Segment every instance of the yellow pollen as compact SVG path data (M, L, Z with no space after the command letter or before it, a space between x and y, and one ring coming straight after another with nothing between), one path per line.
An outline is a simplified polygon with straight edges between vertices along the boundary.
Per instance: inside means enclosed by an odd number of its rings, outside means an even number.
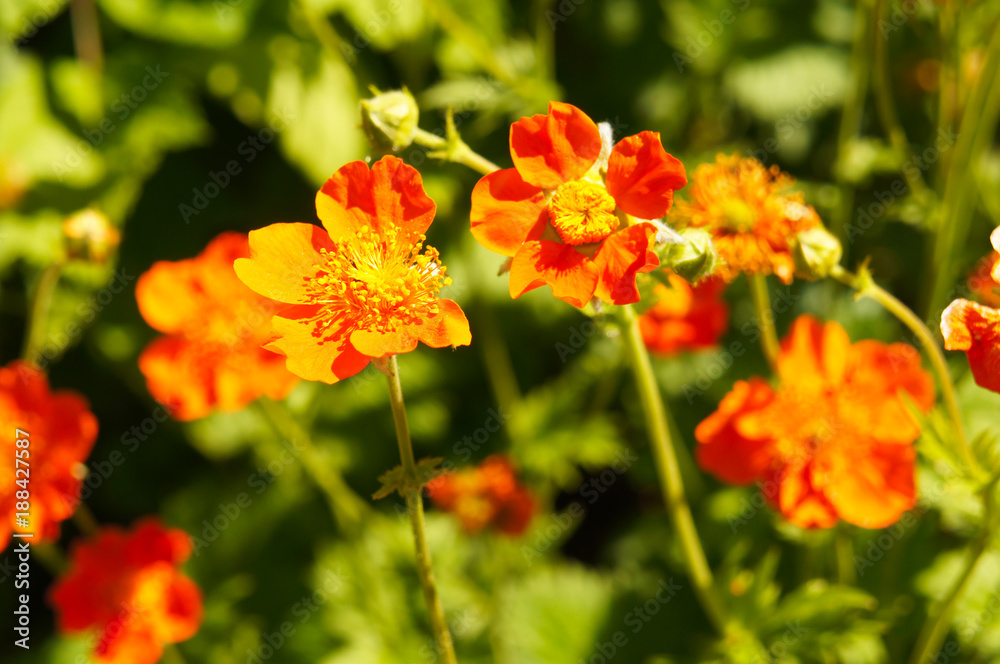
M721 203L721 208L723 219L723 226L728 230L739 233L745 233L751 231L756 221L756 214L749 204L739 198L728 198Z
M564 242L571 245L579 245L598 242L609 236L619 226L619 220L615 213L616 202L601 185L583 180L577 180L559 185L549 203L550 223Z
M323 335L334 332L345 324L353 328L387 333L422 321L428 316L438 313L438 292L451 282L435 248L424 245L425 236L407 236L394 226L376 235L365 225L354 240L342 242L331 250L320 249L323 261L316 265L317 275L310 279L310 288L317 303L325 305L316 320L316 334Z

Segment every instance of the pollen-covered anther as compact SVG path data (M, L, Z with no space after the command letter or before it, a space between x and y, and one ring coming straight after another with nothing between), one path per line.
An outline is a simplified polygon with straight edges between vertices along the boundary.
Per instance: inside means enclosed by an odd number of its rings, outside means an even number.
M606 238L618 228L619 220L615 212L616 205L614 200L604 187L598 184L584 180L577 180L562 184L557 188L548 205L550 223L564 242L571 245L578 245L599 242Z
M425 236L407 236L391 230L384 230L380 238L364 227L355 240L319 252L326 261L316 265L317 274L313 281L313 287L320 301L326 304L323 325L331 327L348 318L359 328L386 332L417 323L424 317L438 313L437 297L442 287L451 284L444 266L440 264L438 250L424 245Z

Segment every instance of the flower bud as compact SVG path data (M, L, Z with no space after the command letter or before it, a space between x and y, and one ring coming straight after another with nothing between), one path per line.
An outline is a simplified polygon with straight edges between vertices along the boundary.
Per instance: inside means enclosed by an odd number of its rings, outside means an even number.
M413 96L405 89L385 92L360 102L362 125L370 141L375 148L390 151L398 151L407 147L412 143L418 127L419 109Z
M62 227L64 244L69 259L80 259L103 264L107 259L117 248L120 243L120 233L112 224L108 217L101 212L92 208L87 208L72 215L65 220Z
M793 255L796 266L796 274L808 279L826 278L833 268L839 265L842 255L842 246L837 237L822 227L816 227L811 229L800 232L793 240Z
M683 241L666 245L660 249L661 264L665 267L670 269L690 283L694 283L712 274L718 265L719 259L710 233L702 228L687 228L678 232Z

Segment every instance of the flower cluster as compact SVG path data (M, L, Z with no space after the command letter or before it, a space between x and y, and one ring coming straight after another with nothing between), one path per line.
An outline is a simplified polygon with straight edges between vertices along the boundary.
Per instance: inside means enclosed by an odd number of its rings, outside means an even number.
M3 432L0 465L4 481L0 488L0 544L5 546L10 539L13 528L20 532L34 533L33 544L48 542L59 538L60 522L72 516L78 503L81 487L83 464L90 452L97 436L98 424L85 399L76 392L66 390L51 392L46 375L25 362L15 361L0 369L0 428ZM16 525L15 513L27 511L16 507L18 502L15 469L15 428L27 432L30 438L28 453L23 455L29 469L19 475L30 479L30 510L27 528Z
M516 536L524 532L529 525L535 509L535 502L528 490L519 483L513 467L505 457L495 455L485 459L478 467L440 475L427 485L428 495L440 508L454 514L467 532L474 533L492 526L503 533Z
M239 281L232 266L235 260L249 255L247 235L227 232L214 239L197 257L176 262L162 261L155 263L137 282L136 295L140 311L148 324L166 335L151 342L139 357L139 366L146 379L148 389L156 400L168 407L175 418L186 421L205 417L214 410L231 411L238 410L263 395L283 399L298 381L285 369L283 357L260 347L270 336L269 317L279 308L276 303L251 291Z
M915 501L914 467L916 452L912 444L919 434L919 427L907 410L902 393L925 412L934 404L933 378L921 368L918 351L907 345L866 340L852 344L843 328L833 321L824 325L810 316L800 316L783 342L778 362L779 382L773 387L761 378L738 382L713 413L696 428L698 464L729 484L748 484L757 480L766 488L765 495L792 523L804 527L833 527L839 519L868 528L880 528L893 524Z
M76 544L72 551L69 570L51 590L50 601L56 611L59 629L64 632L92 632L96 637L95 657L99 661L106 664L155 664L161 657L164 645L184 641L195 634L200 624L203 610L201 592L195 584L177 569L191 554L191 540L183 531L165 528L157 519L140 520L130 532L114 527L104 527L92 540Z
M687 183L683 165L663 149L658 133L646 131L624 139L611 147L610 127L604 132L581 110L569 104L551 102L548 114L523 118L511 125L510 149L514 167L484 176L472 192L471 233L485 248L511 258L509 287L512 298L544 285L551 286L553 295L576 307L583 307L595 296L614 305L638 302L636 274L654 270L660 262L652 250L658 226L645 222L664 216L672 205L673 192Z
M670 218L680 226L704 228L711 233L722 263L716 273L729 283L741 273L775 275L787 284L793 281L796 267L793 252L794 240L799 233L823 226L812 206L805 205L801 192L788 191L794 180L774 166L767 168L755 159L720 154L714 163L702 164L696 168L687 194L688 200L679 200Z
M985 304L978 303L963 299L954 300L942 314L941 328L945 342L945 348L949 350L961 350L966 352L972 373L979 386L1000 393L1000 257L1000 226L993 231L991 239L995 252L989 259L990 279L980 280L980 287L975 291Z

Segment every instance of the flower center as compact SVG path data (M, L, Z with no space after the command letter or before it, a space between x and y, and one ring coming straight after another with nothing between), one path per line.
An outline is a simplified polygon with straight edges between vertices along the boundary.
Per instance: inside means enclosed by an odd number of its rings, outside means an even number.
M744 233L752 230L756 221L756 214L749 204L739 198L728 198L722 202L721 206L722 216L722 224L725 229L739 233Z
M619 226L619 220L615 213L615 201L601 185L583 180L577 180L559 185L549 202L550 223L564 242L571 245L579 245L598 242L609 236Z
M438 313L437 296L441 288L451 283L435 249L424 245L425 236L401 236L398 227L390 227L377 236L366 225L355 240L339 244L331 250L320 249L325 262L316 265L317 274L312 283L317 296L316 301L328 305L323 317L329 327L347 322L352 328L387 332L419 322L426 316Z

